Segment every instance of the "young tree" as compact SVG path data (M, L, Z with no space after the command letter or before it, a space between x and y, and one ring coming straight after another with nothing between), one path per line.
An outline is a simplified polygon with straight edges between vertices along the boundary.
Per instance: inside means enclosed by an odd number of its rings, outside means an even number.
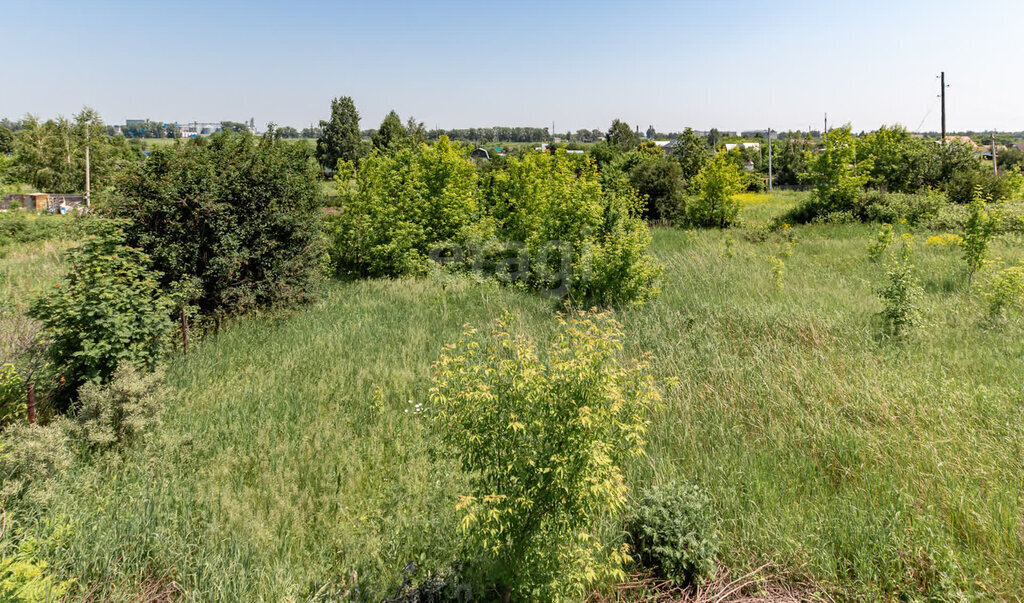
M412 144L412 137L403 125L397 113L393 109L385 118L372 138L372 143L374 148L382 152L391 154L403 148L409 148Z
M689 222L696 226L726 228L734 222L738 214L739 204L733 196L740 190L743 178L742 172L721 152L708 162L693 180L692 185L698 196L687 204L686 211Z
M14 148L14 134L7 128L0 125L0 154L8 154L13 152Z
M991 213L988 208L988 204L992 199L986 197L981 187L976 187L973 198L968 207L968 219L966 223L962 246L965 260L968 268L968 283L973 282L974 274L982 268L988 254L989 243L998 226L998 216Z
M595 533L599 516L620 512L628 501L623 462L643 452L649 410L659 396L645 365L623 365L617 352L622 344L622 326L607 314L579 314L561 322L551 349L543 357L533 345L510 331L507 317L496 321L491 337L484 338L471 328L459 342L447 347L435 367L428 414L433 418L443 442L471 477L469 487L456 504L462 518L460 525L474 569L489 601L580 600L595 581L622 577L623 552L602 543Z
M816 205L816 215L826 215L834 212L851 211L866 179L855 170L855 140L851 133L851 129L848 125L830 131L823 151L816 156L811 164L810 179L814 186L813 198Z
M427 132L423 122L417 122L413 116L410 116L406 124L406 129L409 135L411 136L413 144L417 145L426 141L427 137Z
M621 151L628 151L639 144L635 133L628 124L616 118L612 124L606 136L606 139L610 145Z
M712 128L708 133L706 139L708 148L713 152L717 151L721 140L721 134L717 128Z
M682 169L681 175L687 182L695 177L709 160L709 155L705 142L693 132L692 128L686 128L677 141L672 153Z
M63 282L34 303L28 314L44 324L52 341L47 353L61 374L65 385L59 399L62 410L72 400L77 389L87 382L102 383L107 381L120 364L128 363L152 369L163 351L170 326L171 301L159 287L160 274L151 270L150 258L138 248L128 245L126 236L120 227L128 224L101 224L95 234L88 237L81 247L68 253L70 268Z
M320 121L321 132L317 140L316 155L321 167L325 170L334 170L340 158L357 164L362 154L362 142L359 126L359 115L351 98L346 96L338 98L332 100L330 121Z

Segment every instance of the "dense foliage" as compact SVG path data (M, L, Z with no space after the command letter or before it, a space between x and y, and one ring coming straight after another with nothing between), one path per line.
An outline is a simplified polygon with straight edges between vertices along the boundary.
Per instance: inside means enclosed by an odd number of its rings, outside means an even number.
M342 275L382 277L426 273L432 258L455 270L468 270L582 302L604 305L641 301L654 293L658 267L647 252L650 235L640 216L640 202L631 190L604 189L594 164L575 155L530 153L512 158L487 171L481 180L465 149L443 138L435 145L401 149L393 153L376 152L364 160L356 178L357 190L345 197L333 224L332 260Z
M703 489L693 484L670 484L646 489L629 519L627 528L640 563L655 571L662 577L680 584L698 584L713 576L720 543L711 499Z
M377 277L426 273L429 251L440 245L466 241L470 236L468 230L481 219L476 185L477 173L465 149L442 138L436 145L396 150L393 154L373 153L363 161L357 174L358 192L346 198L340 214L333 222L332 260L339 272L344 276Z
M623 551L603 546L594 531L597 518L623 510L627 492L621 463L643 451L649 406L659 397L644 366L622 366L615 356L622 339L621 326L607 314L579 315L560 322L560 329L550 349L543 355L523 338L512 333L504 320L497 321L490 337L482 337L471 328L459 342L448 348L437 364L429 409L446 443L471 477L469 491L460 496L461 530L467 538L466 553L486 586L492 586L503 600L580 598L589 584L612 577L622 578Z
M29 314L44 325L47 337L51 340L48 353L64 384L57 406L66 409L79 387L86 383L102 383L107 381L120 364L133 364L149 369L155 365L164 348L170 323L171 300L159 287L161 275L153 271L149 257L138 248L129 246L121 224L97 224L96 232L68 254L69 271L62 282L32 305Z
M284 302L306 299L322 271L321 197L316 165L307 146L282 141L271 134L258 139L246 134L221 134L155 150L148 160L129 169L117 183L116 194L107 207L108 215L128 220L124 227L128 243L148 253L165 289L193 291L190 299L204 315L221 315Z
M719 154L706 164L694 179L693 188L697 195L688 201L686 208L687 222L693 226L726 228L735 223L739 210L739 204L734 195L740 191L743 173L723 155Z
M61 117L40 123L34 116L28 116L14 138L14 160L11 170L15 179L29 184L38 190L54 193L80 193L85 191L85 148L89 147L91 188L94 192L109 186L118 171L124 166L141 159L142 155L139 148L129 144L124 137L109 135L98 114L93 109L85 108L71 120Z
M316 145L316 156L322 168L327 171L333 171L340 160L356 163L364 154L363 145L359 128L359 114L350 97L341 97L332 100L330 121L320 121L320 132Z

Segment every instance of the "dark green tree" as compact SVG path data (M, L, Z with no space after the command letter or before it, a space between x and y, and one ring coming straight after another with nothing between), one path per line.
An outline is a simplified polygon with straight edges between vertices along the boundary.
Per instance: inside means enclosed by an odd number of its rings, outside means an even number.
M673 156L679 164L682 169L681 175L687 182L694 178L708 161L709 157L708 151L704 141L693 132L692 128L687 128L677 140L673 152Z
M0 154L8 154L14 152L14 135L8 128L0 126Z
M708 133L706 139L708 148L712 151L717 151L719 145L721 140L721 135L717 128L712 128Z
M611 146L621 151L628 151L638 145L637 137L635 133L628 124L616 118L607 133L606 139Z
M351 98L346 96L338 98L332 100L330 121L320 121L320 127L321 133L317 139L316 152L317 159L324 170L335 170L339 159L357 163L362 154L363 147L359 127L359 115Z
M417 145L426 141L427 137L427 132L423 122L417 122L413 116L410 116L406 124L406 129L411 138L413 143Z
M649 125L649 126L646 132L646 137L649 141L650 140L654 139L656 135L656 132L652 125Z
M317 168L308 146L286 142L271 132L262 137L222 133L181 144L156 148L146 162L133 166L121 176L106 212L127 221L124 227L129 245L147 251L165 289L186 288L195 292L191 300L201 314L219 316L308 298L322 271L321 193L317 178Z
M372 138L373 147L378 150L385 153L393 153L402 148L407 148L411 146L412 139L398 115L393 109L385 118Z

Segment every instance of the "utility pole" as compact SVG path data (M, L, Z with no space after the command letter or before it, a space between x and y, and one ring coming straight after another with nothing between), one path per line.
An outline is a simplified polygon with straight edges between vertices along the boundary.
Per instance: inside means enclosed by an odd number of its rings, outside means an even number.
M946 141L946 108L945 95L946 89L944 71L940 73L940 86L941 108L941 144L944 148Z
M824 115L824 126L823 139L827 142L828 127L828 123L827 112Z
M991 136L991 151L993 164L994 174L998 178L998 171L997 158L996 145L994 133L994 129Z
M770 193L773 189L773 182L772 159L772 130L770 127L767 132L768 144L768 190Z
M90 161L90 148L88 144L88 140L90 136L89 125L86 125L87 131L87 144L85 148L85 199L87 208L91 208L91 196L90 192L91 184Z

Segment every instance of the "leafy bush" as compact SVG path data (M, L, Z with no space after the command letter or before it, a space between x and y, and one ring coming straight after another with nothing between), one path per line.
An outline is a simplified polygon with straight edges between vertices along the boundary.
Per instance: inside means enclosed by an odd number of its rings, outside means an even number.
M997 201L1017 199L1022 195L1022 183L1020 174L1011 172L1003 172L997 176L993 172L976 166L975 168L956 172L946 185L946 191L949 198L952 202L960 204L969 204L973 199L979 189L984 197Z
M930 192L914 194L892 193L884 193L877 190L865 193L858 197L853 212L860 221L869 222L895 223L905 221L910 224L916 224L938 214L941 208L948 203L944 194L937 192Z
M698 584L713 576L720 543L714 519L710 497L697 485L671 484L645 490L642 497L628 522L627 527L640 562L655 571L664 578L680 584Z
M991 202L991 198L986 196L980 187L975 189L974 196L968 207L968 216L964 231L962 247L965 261L967 265L969 283L973 280L974 274L983 267L988 251L989 242L998 228L998 216L990 212L988 208L988 202Z
M697 195L687 203L686 212L688 223L693 226L727 228L735 222L739 211L739 201L733 196L741 190L743 179L742 171L726 159L725 154L719 154L705 165L690 184Z
M13 364L5 363L0 366L0 428L10 423L23 419L26 413L24 384Z
M855 148L854 139L848 126L829 131L824 150L815 156L810 165L810 171L806 178L815 187L809 199L786 214L783 219L788 222L807 223L841 212L853 214L858 196L867 178L855 170Z
M1020 265L1001 269L994 273L983 286L982 293L990 318L1004 318L1008 311L1024 312L1024 265Z
M579 164L563 153L552 155L531 153L519 158L509 158L504 171L492 173L484 185L483 194L501 240L523 245L522 254L527 268L520 277L531 287L569 297L584 304L604 305L644 300L656 293L658 266L648 251L650 233L640 217L641 203L632 189L618 186L603 187L595 165L588 160Z
M317 166L307 146L283 141L270 134L258 140L249 135L223 134L156 149L146 161L133 167L119 180L107 213L130 221L124 227L129 245L142 248L152 259L154 269L161 273L160 283L166 291L184 283L195 287L199 295L194 301L203 315L233 313L284 302L306 299L323 270L323 245L321 225L321 196Z
M898 337L904 334L908 328L915 326L920 320L919 302L923 290L915 274L912 249L913 239L911 235L904 235L900 238L902 243L899 253L893 255L887 273L887 284L876 292L885 306L880 314L886 333Z
M471 328L458 343L448 346L435 366L430 409L442 437L470 477L472 491L460 497L461 526L471 563L476 561L483 583L495 588L500 596L521 599L580 597L589 584L607 577L622 577L621 565L626 559L624 552L601 544L593 533L598 516L618 513L624 506L627 491L620 463L641 452L645 442L646 412L658 397L645 366L621 366L616 353L621 345L621 326L608 314L578 314L563 321L548 353L543 357L532 344L509 332L506 319L497 321L490 338L482 338Z
M48 564L38 557L39 541L30 537L22 540L10 550L0 549L0 600L11 603L28 603L62 601L75 580L59 580L48 572Z
M47 425L16 423L6 428L0 435L0 502L20 498L27 495L31 498L44 498L49 489L48 482L71 467L74 459L70 447L67 421L59 420Z
M143 373L131 364L124 364L115 371L109 383L104 385L89 383L81 388L79 396L79 409L76 422L78 438L88 447L99 448L108 448L118 445L128 445L158 427L164 402L164 392L161 388L162 372Z
M127 245L125 233L115 223L98 225L96 234L88 237L81 247L71 250L68 255L69 270L62 283L33 303L28 314L42 323L51 342L47 354L61 373L65 386L60 400L65 408L79 387L86 382L105 383L121 363L129 363L148 368L153 368L164 349L170 324L171 300L158 288L160 274L151 270L149 257L140 250Z
M468 229L481 221L476 185L477 173L465 149L442 137L435 146L401 149L392 154L374 153L362 161L357 177L358 191L347 198L339 217L332 220L331 258L339 274L360 277L396 276L425 273L430 250L437 245L464 241L468 236Z
M425 274L432 258L453 269L479 271L496 278L587 304L608 305L641 301L655 294L659 267L648 252L650 234L640 215L642 204L631 187L615 185L605 190L593 162L583 157L534 153L508 157L501 166L486 169L481 180L466 150L442 138L437 145L399 150L390 156L377 153L364 160L358 176L359 192L348 196L336 217L330 219L332 260L342 275L378 277Z
M91 222L89 218L45 215L28 215L22 212L0 212L0 248L12 243L22 243L62 238L69 239L80 236L84 230L83 226Z
M875 262L879 261L889 248L894 239L894 230L892 224L886 224L877 234L875 239L868 247L868 253L870 261Z

